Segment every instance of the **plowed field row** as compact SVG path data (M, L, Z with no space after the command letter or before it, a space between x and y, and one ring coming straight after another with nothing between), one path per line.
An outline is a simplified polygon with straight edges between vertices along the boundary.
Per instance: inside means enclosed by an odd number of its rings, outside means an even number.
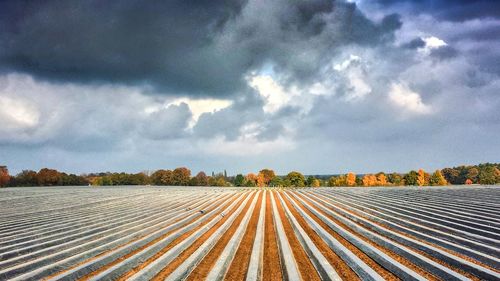
M0 190L0 280L500 280L500 187L336 188L276 189L189 187L95 187L16 188Z

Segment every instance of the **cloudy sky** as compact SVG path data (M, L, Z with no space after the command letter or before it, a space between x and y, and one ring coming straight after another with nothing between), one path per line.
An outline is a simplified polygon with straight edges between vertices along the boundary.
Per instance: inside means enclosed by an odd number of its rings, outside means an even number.
M327 174L348 172L405 171L422 167L429 170L448 166L500 161L500 1L449 1L439 0L403 1L259 0L195 1L24 1L0 1L0 164L8 165L11 172L48 167L76 173L99 171L137 171L187 166L194 170L240 172L244 173L270 167L281 173L296 169L308 174Z

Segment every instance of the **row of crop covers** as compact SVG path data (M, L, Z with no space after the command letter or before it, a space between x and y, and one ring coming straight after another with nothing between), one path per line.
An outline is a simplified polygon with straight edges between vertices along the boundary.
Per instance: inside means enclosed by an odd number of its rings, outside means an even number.
M499 280L500 192L495 188L481 188L455 189L447 187L411 189L389 188L374 189L352 188L331 188L288 190L177 188L48 189L43 191L26 190L14 190L1 196L0 235L0 280L121 280L177 280L222 279L270 280L277 277L289 280L428 280L468 280L472 279Z

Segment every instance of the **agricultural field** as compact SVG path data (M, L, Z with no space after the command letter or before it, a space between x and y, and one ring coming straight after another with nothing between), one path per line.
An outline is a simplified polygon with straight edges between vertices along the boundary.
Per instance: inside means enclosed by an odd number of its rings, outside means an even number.
M470 187L338 188L274 189L191 187L149 187L58 187L10 188L0 190L0 280L241 280L500 280L500 187Z

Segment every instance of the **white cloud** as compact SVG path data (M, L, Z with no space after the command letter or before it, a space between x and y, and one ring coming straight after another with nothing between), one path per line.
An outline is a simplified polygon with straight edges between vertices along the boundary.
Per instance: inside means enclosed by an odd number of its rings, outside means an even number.
M364 72L364 65L361 65L362 60L359 56L351 54L348 59L345 60L341 63L333 65L333 69L342 74L346 76L347 82L348 90L345 94L345 100L350 101L361 100L372 91L372 89L369 84L365 82L366 80L366 76Z
M33 104L25 100L20 99L16 99L4 95L5 93L0 93L0 118L2 122L0 129L5 130L18 130L33 128L38 124L39 120L39 113L36 108Z
M291 99L291 94L294 94L285 92L285 89L279 84L269 75L255 75L246 79L251 87L257 90L261 97L265 100L265 104L263 108L264 112L269 113L273 113L289 103Z
M430 53L433 49L437 49L448 45L446 42L441 39L434 36L430 36L428 37L422 37L422 39L425 43L425 46L422 47L418 49L418 51L426 55L430 54Z
M165 109L171 105L180 105L184 103L188 106L192 114L192 117L188 125L189 128L193 128L198 121L200 116L204 113L213 113L228 107L233 103L229 100L217 99L196 99L184 98L180 98L166 104Z
M346 69L351 65L356 62L360 62L361 60L361 58L359 56L351 54L349 58L345 60L341 63L337 64L334 65L333 68L338 71L342 71Z
M410 89L405 85L401 83L393 83L390 90L389 94L389 98L391 102L399 108L403 109L406 112L417 114L428 114L432 112L431 107L428 105L424 104L420 95Z

